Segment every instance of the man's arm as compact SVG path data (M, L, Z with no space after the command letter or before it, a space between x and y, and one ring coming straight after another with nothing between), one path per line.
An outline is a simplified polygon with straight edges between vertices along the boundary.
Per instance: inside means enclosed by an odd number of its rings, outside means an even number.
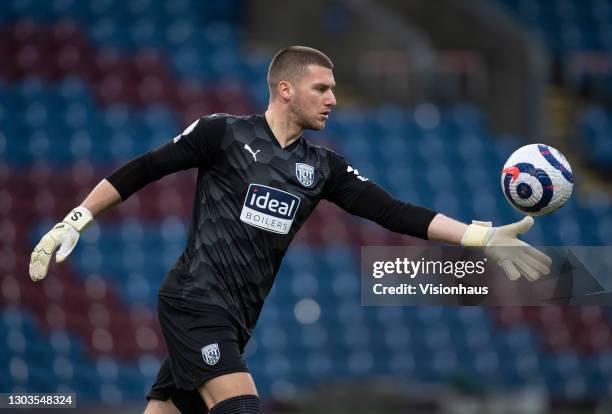
M81 204L81 206L89 210L94 218L103 212L120 203L122 200L120 195L116 188L107 180L103 178L89 194Z
M497 262L513 281L523 275L530 280L536 280L543 274L548 274L551 262L549 257L516 237L525 232L533 225L533 218L527 217L518 222L499 227L492 227L492 223L475 221L470 226L423 207L413 205L398 200L366 178L361 176L337 154L331 153L330 163L332 167L332 173L323 196L350 213L372 220L390 230L425 239L435 240L468 247L483 247L486 254Z
M394 197L384 189L370 181L367 177L360 175L359 171L348 164L344 158L332 151L328 151L328 158L330 173L321 197L336 204L347 212L373 221L391 231L424 239L428 239L430 225L437 213L427 208L406 203Z
M57 263L64 261L74 248L83 230L93 222L94 217L124 200L148 184L161 178L166 175L198 166L206 166L211 164L213 159L218 156L219 146L225 131L225 119L221 117L201 119L193 123L180 135L158 149L139 156L116 170L98 184L80 205L71 211L64 219L45 234L32 253L29 268L30 278L35 281L43 279L47 275L51 257L55 254Z
M428 239L459 245L468 227L468 225L443 215L444 214L437 214L431 222L428 228Z

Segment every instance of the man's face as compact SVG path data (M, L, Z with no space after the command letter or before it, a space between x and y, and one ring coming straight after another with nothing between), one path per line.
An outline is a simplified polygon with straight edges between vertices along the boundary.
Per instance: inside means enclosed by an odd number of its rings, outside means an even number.
M318 65L309 65L305 74L294 84L295 92L293 98L290 103L290 107L292 112L296 118L296 123L304 129L320 130L323 129L332 107L336 105L336 99L334 94L335 82L333 75L332 70Z

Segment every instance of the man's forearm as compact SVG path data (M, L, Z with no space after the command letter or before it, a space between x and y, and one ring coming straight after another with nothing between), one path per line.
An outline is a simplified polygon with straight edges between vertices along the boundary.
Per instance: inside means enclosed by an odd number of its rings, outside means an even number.
M462 238L468 228L467 224L455 220L441 214L437 214L431 222L428 228L428 240L436 240L457 245L461 243Z
M358 183L341 195L336 195L332 201L350 213L373 221L391 231L420 238L427 239L427 231L432 219L437 213L429 209L403 202L395 198L382 188L372 183L367 183L365 189L362 187L363 183Z
M119 193L112 184L105 179L102 179L90 193L81 204L81 205L89 210L94 217L122 201Z

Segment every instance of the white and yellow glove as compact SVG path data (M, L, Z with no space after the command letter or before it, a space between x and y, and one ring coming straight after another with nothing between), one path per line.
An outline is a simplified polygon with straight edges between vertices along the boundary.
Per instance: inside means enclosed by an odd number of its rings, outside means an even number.
M78 241L80 234L93 220L93 215L87 208L80 206L71 211L64 219L63 221L57 224L46 234L42 238L33 250L29 267L29 273L32 280L37 281L41 280L47 275L51 257L57 250L56 256L56 262L63 262L72 251Z
M527 232L532 226L534 222L532 217L528 216L518 222L499 227L492 227L492 222L473 221L463 236L461 242L461 246L472 247L484 247L485 255L495 260L511 280L518 280L522 274L530 281L536 280L543 274L549 274L552 261L548 256L526 243L518 239L517 235Z

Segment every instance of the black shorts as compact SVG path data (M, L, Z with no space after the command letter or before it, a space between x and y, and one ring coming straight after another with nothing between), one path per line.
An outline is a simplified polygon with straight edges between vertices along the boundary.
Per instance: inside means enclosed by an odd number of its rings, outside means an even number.
M158 296L158 315L169 355L163 363L147 398L165 401L171 398L180 410L180 405L201 405L202 409L206 408L196 388L208 380L221 375L237 372L248 372L243 356L244 348L248 339L243 330L223 308L215 306L199 306L197 311L187 307L181 299Z

